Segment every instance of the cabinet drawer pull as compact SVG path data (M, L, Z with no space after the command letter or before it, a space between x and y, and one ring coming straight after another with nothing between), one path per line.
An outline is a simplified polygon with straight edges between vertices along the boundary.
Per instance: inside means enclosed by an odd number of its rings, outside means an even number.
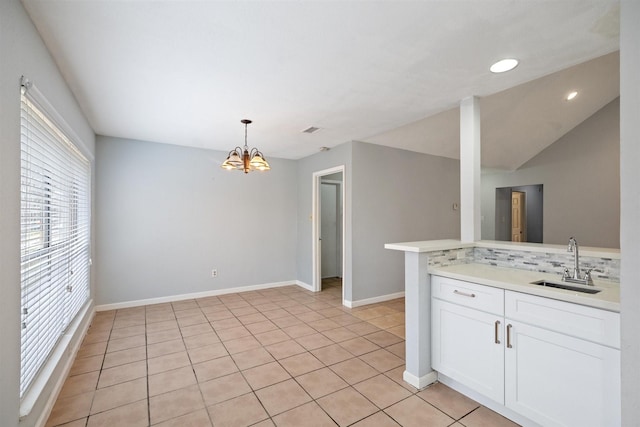
M500 344L499 335L499 331L500 321L498 320L496 321L495 322L495 344Z
M507 348L512 348L511 339L511 330L512 326L513 325L509 324L507 326Z
M477 296L473 293L468 293L460 291L456 290L454 290L454 293L459 295L468 297L472 298L474 298Z

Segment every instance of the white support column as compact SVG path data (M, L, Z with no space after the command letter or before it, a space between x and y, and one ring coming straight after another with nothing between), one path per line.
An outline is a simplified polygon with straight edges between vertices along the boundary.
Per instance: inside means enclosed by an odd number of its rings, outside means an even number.
M430 276L427 271L428 263L428 253L407 252L405 254L405 321L406 365L403 377L404 381L419 389L423 388L437 380L437 373L431 369L431 294Z
M481 208L480 204L481 190L481 144L480 109L478 97L472 96L462 100L460 104L460 181L461 189L460 193L461 199L460 203L461 217L461 242L473 242L481 239Z
M638 119L640 115L640 25L640 2L633 0L622 0L620 11L620 178L620 193L621 207L620 230L621 268L620 276L621 330L621 364L622 426L636 426L640 417L640 324L640 290L637 264L640 259L640 224L637 219L640 208L640 172L637 161L640 157L640 127Z

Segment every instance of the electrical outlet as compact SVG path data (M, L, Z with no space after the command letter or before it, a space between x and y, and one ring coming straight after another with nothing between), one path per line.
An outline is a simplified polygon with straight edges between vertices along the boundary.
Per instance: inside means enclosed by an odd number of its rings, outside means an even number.
M213 278L217 278L218 274L218 273L217 269L212 269L211 272L211 277Z

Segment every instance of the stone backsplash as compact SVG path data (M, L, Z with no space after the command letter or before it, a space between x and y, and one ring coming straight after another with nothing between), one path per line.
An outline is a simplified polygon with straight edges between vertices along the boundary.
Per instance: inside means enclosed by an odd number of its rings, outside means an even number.
M574 257L572 253L547 253L511 250L506 250L476 247L474 250L473 262L492 265L501 267L505 267L556 274L562 274L565 267L572 270L574 263ZM602 279L615 282L619 282L620 274L620 259L588 257L590 256L580 256L580 267L583 272L592 268L592 277L595 279Z
M565 267L573 269L574 258L572 253L549 253L476 247L474 248L466 248L429 252L429 266L444 266L469 263L473 262L501 267L513 268L561 275ZM619 283L620 277L620 259L580 256L580 268L584 271L592 268L592 278L601 279Z
M473 262L474 258L474 248L463 248L459 249L443 250L439 251L429 252L428 266L441 267L452 265L463 264Z

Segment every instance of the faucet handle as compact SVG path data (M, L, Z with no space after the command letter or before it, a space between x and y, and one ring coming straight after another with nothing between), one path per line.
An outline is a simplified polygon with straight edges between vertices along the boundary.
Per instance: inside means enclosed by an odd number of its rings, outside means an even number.
M571 277L570 274L569 269L566 267L565 267L563 272L562 279L564 282L567 278Z
M591 275L592 269L588 269L585 273L584 280L587 285L594 285L593 282Z

